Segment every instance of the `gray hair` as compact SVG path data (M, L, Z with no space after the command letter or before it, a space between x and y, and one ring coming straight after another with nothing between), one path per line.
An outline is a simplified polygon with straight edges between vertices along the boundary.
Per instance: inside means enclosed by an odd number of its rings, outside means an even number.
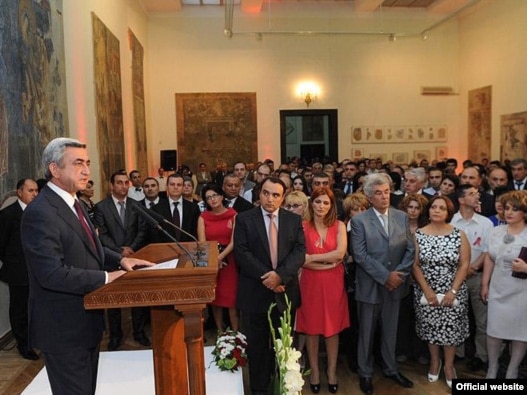
M422 167L418 167L416 168L412 168L410 169L405 172L405 176L409 174L415 176L419 181L424 182L425 182L426 178L426 170Z
M515 166L521 164L522 164L524 168L527 168L527 160L523 158L517 158L515 159L514 159L510 162L510 166Z
M59 167L63 167L63 160L65 149L69 147L80 148L86 148L86 145L82 143L78 140L72 138L60 137L52 140L45 148L43 152L41 161L44 171L44 176L47 180L51 180L52 176L49 167L50 163L56 163Z
M387 173L373 173L365 176L363 184L363 193L368 197L372 197L374 185L375 186L388 184L391 188L392 180Z

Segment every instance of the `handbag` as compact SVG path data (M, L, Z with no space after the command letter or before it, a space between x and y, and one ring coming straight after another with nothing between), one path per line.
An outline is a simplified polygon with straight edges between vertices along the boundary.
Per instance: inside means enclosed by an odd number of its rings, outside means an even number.
M423 294L421 298L420 299L420 304L423 305L429 305L429 303L424 294ZM440 293L439 292L436 296L438 300L438 301L441 305L443 299L445 295ZM453 307L455 307L459 306L459 300L456 298L455 298L453 303Z

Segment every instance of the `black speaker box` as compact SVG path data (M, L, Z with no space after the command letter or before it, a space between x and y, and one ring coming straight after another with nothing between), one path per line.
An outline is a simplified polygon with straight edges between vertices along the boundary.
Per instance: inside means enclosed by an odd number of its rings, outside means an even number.
M173 171L177 169L177 150L161 150L160 153L160 159L161 167L166 171Z

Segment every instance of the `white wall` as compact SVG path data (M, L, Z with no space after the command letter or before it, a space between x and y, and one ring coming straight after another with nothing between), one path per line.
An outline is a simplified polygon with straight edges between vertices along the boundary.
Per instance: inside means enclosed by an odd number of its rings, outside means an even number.
M467 91L490 85L492 86L492 145L491 149L492 159L500 159L500 119L501 115L527 111L527 92L526 85L527 53L526 49L527 35L527 1L503 0L498 1L484 0L475 12L469 14L460 21L460 33L459 37L460 79L462 87L462 120L461 129L465 130L468 124L467 111Z
M279 109L305 109L305 103L295 95L295 84L304 79L313 79L320 84L322 91L318 100L309 108L336 108L339 112L339 159L351 156L350 128L354 125L435 125L448 124L453 155L463 156L463 142L459 132L460 108L458 96L440 97L424 97L420 95L420 86L458 86L458 40L457 23L453 22L433 33L426 41L419 38L408 38L390 42L386 37L337 35L319 36L264 36L262 40L247 36L225 37L223 13L205 18L197 18L189 16L151 17L149 25L149 60L151 91L150 103L152 116L150 129L156 151L166 145L170 148L177 147L177 132L175 112L175 93L198 92L257 92L259 158L273 157L276 162L280 162L279 129ZM274 20L273 26L286 25L328 27L341 26L343 21L323 16L318 19ZM361 146L376 152L394 152L429 148L430 144L417 147L399 146ZM247 28L250 24L235 17L235 27Z

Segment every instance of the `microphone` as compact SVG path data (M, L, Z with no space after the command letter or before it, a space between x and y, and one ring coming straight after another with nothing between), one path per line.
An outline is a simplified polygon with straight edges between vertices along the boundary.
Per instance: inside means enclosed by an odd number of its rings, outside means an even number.
M164 218L162 215L140 204L134 204L136 210L150 225L159 229L171 240L177 244L186 254L191 260L194 267L199 266L207 266L207 261L202 259L207 256L206 252L202 251L200 247L199 242L193 235ZM180 242L167 232L159 223L165 223L173 227L191 238L196 244L196 251L195 255L192 255L187 248L180 244Z

